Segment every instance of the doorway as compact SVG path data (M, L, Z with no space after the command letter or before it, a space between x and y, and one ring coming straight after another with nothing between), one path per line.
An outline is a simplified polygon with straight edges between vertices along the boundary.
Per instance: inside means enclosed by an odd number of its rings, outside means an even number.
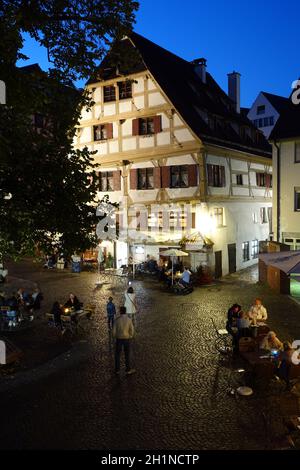
M219 278L222 277L222 251L216 251L215 254L215 278Z
M228 244L228 257L229 269L229 273L233 273L236 272L236 244L234 243L232 244Z

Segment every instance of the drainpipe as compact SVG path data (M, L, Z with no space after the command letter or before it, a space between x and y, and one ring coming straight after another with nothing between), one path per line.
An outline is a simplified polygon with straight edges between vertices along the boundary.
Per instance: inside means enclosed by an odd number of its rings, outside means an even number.
M280 211L281 213L280 203L281 197L280 199L281 193L280 195L281 190L280 179L280 146L276 143L278 142L274 141L274 144L277 150L277 212L276 216L277 220L277 235L276 233L278 243L280 240Z

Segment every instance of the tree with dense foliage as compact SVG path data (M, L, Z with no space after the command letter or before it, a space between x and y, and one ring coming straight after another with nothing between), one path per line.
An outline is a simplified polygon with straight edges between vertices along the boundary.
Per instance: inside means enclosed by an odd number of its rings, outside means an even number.
M96 242L95 226L97 222L96 213L91 203L96 197L96 178L88 178L88 171L93 175L93 155L86 148L80 151L73 148L72 144L76 126L83 106L89 107L92 103L86 93L78 93L72 83L75 78L87 78L93 74L110 44L131 29L138 3L130 0L72 0L0 0L0 79L5 82L7 94L6 105L0 105L0 253L19 254L32 252L37 245L46 250L51 248L54 237L58 238L64 251L83 250ZM48 73L42 72L38 66L16 67L16 61L23 57L21 51L23 43L22 35L27 32L47 49L49 58L53 65Z

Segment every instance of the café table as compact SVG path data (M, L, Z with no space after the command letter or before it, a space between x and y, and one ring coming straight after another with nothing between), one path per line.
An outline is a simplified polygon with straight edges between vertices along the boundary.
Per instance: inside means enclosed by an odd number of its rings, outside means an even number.
M278 366L279 362L279 356L273 355L270 351L260 350L256 350L252 351L243 351L239 354L246 360L250 367L253 385L258 384L258 382L266 384L273 378Z

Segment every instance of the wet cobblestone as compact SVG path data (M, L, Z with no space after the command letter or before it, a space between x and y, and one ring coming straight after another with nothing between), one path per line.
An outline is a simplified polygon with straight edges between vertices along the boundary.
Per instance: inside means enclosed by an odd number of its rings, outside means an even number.
M1 394L1 413L0 448L120 449L262 449L267 445L262 413L266 397L257 393L245 400L230 395L228 391L235 383L236 378L214 349L214 332L210 318L214 318L220 327L224 325L228 306L237 301L245 308L249 307L255 296L260 295L269 311L269 323L282 339L300 338L300 307L290 299L273 294L268 288L256 284L254 271L229 277L213 286L196 289L190 296L180 297L164 292L156 280L133 281L140 309L137 320L137 334L132 347L133 364L137 371L136 375L115 377L113 371L113 345L107 330L104 306L109 295L113 295L116 304L120 304L125 285L104 283L101 287L95 287L99 275L83 272L79 275L62 272L44 272L27 262L14 269L14 275L32 279L40 285L44 293L47 307L56 299L63 301L70 291L74 291L83 302L93 301L97 304L96 314L87 327L84 337L89 343L88 355L78 363L66 368L58 368L51 376Z

